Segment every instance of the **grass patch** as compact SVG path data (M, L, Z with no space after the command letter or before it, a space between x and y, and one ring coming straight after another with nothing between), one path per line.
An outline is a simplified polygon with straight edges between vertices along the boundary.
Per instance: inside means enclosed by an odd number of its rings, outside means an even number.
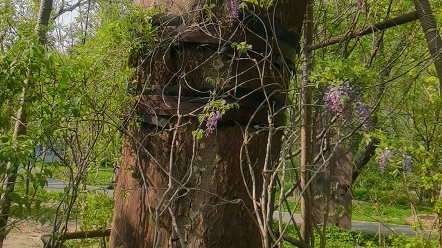
M385 247L400 248L404 247L409 248L435 248L439 246L436 238L428 240L426 236L419 236L409 237L405 236L385 235L363 231L349 230L344 230L337 227L328 226L325 231L326 243L325 247L330 248L342 248L367 247L365 248L374 247ZM295 237L297 239L298 236L295 229L292 225L288 225L285 234L291 237ZM320 247L320 235L316 232L314 233L315 239L315 247ZM284 241L284 247L293 248L297 247L286 241ZM278 230L278 226L274 222L274 230Z
M411 207L400 205L366 204L362 205L358 204L353 204L352 215L352 220L366 221L387 223L396 224L407 225L406 219L412 215ZM417 206L417 212L421 214L430 214L434 213L431 207Z
M109 184L113 177L113 168L108 166L92 166L88 172L86 179L86 185L91 186L101 186ZM52 172L52 177L60 180L69 181L69 168L65 166L61 166L57 164L47 164L46 167L48 169Z
M376 222L406 225L408 224L406 220L412 215L412 210L411 212L410 206L401 205L397 204L390 204L376 203L353 201L352 212L352 221L363 221ZM300 213L300 202L293 202L299 200L294 198L290 198L289 201L290 210L296 213ZM416 206L416 209L419 214L434 214L432 207L422 206ZM282 210L287 212L288 208L287 208L286 204L282 204Z
M343 230L336 227L331 227L326 227L325 233L326 239L326 247L335 248L343 248L366 247L372 247L387 246L391 245L392 241L388 236L384 235L378 236L378 234L368 232L351 230ZM286 235L293 237L298 237L295 228L291 225L283 227L287 227ZM320 243L320 235L315 231L315 247L319 247ZM284 241L284 247L298 247L293 245L286 241ZM277 231L277 225L275 222L274 227Z
M408 206L409 202L405 194L399 193L395 190L385 190L365 188L359 188L355 187L352 191L352 195L355 200L363 201L368 202L376 202L385 205L397 205Z
M92 186L99 186L108 185L111 181L113 178L113 168L109 167L96 167L98 168L91 169L88 173L87 179L86 180L86 184Z

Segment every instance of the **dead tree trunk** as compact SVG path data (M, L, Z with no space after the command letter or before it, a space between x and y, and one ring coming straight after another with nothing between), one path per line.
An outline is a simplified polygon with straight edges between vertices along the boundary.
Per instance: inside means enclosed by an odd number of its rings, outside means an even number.
M202 126L198 119L188 114L197 99L187 102L185 93L203 94L202 89L211 88L215 91L232 87L231 94L241 90L258 90L268 95L263 102L270 113L269 119L272 124L279 125L284 122L283 113L271 113L282 106L276 106L268 99L275 97L284 102L284 91L290 79L289 71L276 69L265 55L251 51L240 54L223 54L218 44L198 42L173 42L164 50L151 52L146 58L142 58L137 81L142 91L151 94L140 98L139 111L144 111L144 118L148 123L127 126L132 136L124 143L116 190L116 200L109 247L265 247L269 245L262 239L269 230L262 230L264 218L261 212L264 202L259 202L267 172L262 172L265 166L269 171L277 161L281 144L281 132L269 132L272 128L255 129L250 123L255 123L260 114L251 109L253 120L245 119L242 110L247 107L247 101L240 103L238 120L228 122L228 112L220 119L221 123L213 133L197 141L191 133ZM222 23L229 23L230 13L230 0L200 1L195 0L167 1L140 1L136 2L147 8L159 6L176 15L189 14L186 18L180 19L184 29L190 26L204 31L205 42L219 38L212 30L223 30ZM282 24L299 33L304 12L298 10L303 1L280 1L280 5L291 9L275 8L276 17L283 12L292 12L292 18L279 18ZM169 117L146 114L153 110L148 108L163 108L158 113L164 113L172 108L174 112ZM177 96L168 98L164 96L166 86L175 89ZM160 94L152 96L152 85L158 85L163 89ZM145 99L152 99L158 96L162 99L154 104L141 102ZM215 8L206 8L211 3L215 3ZM198 36L186 35L187 39Z

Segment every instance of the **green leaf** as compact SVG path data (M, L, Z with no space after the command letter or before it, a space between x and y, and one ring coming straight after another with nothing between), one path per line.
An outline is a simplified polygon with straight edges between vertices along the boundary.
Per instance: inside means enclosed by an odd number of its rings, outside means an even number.
M74 97L71 101L71 102L73 106L77 106L81 100L81 97Z
M21 199L20 195L14 192L12 192L8 194L9 198L14 202L18 204L21 204Z
M59 86L58 86L57 90L62 90L66 88L68 82L68 78L64 77L62 77L59 82Z
M71 110L72 114L74 117L78 117L80 112L81 111L77 108L76 107L72 107Z

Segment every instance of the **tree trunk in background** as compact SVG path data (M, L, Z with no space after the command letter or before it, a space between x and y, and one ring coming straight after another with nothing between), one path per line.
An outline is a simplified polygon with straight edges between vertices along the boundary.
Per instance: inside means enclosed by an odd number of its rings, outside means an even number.
M263 168L266 159L268 138L268 131L253 133L256 129L237 124L219 127L214 133L195 142L191 132L199 127L197 118L179 118L175 116L169 120L168 129L159 130L154 124L129 125L128 130L134 138L125 141L122 151L122 160L117 181L115 207L109 247L262 247L267 245L262 239L262 234L257 222L260 207L255 204L262 192ZM178 85L203 86L206 78L219 79L229 85L244 84L240 87L252 89L261 88L262 83L280 85L264 91L282 90L287 86L290 76L287 72L280 72L264 67L264 62L248 60L232 60L226 56L218 55L212 50L194 43L184 43L167 51L153 55L147 65L137 72L139 85L162 85L167 84ZM183 14L191 11L198 16L204 4L214 3L220 11L213 13L228 15L230 0L219 1L179 0L168 1L140 0L135 2L149 8L159 6L173 14ZM276 15L291 13L293 18L284 15L280 22L299 33L304 13L298 9L305 1L291 1L283 0L275 10ZM270 169L278 159L281 142L281 132L275 132L271 137L271 146L268 162ZM254 135L245 135L245 131Z
M339 228L351 229L351 220L352 198L351 194L349 193L352 183L352 153L348 150L342 144L335 147L331 147L327 150L333 152L322 154L326 158L330 158L325 162L321 159L316 165L314 178L312 179L313 219L314 223L322 226L325 225L331 225L341 227Z
M430 53L434 62L435 67L438 79L439 79L439 94L441 94L442 67L442 59L441 54L442 50L442 41L438 31L436 22L433 14L431 8L430 2L427 0L414 0L415 8L418 14L427 43Z
M300 231L301 237L301 241L310 245L313 246L313 235L312 194L310 183L313 169L313 156L314 152L313 147L312 129L313 119L312 92L312 87L309 80L309 76L312 66L312 55L310 51L306 50L303 51L304 59L302 66L301 91L302 101L301 116L302 120L301 131L301 148L300 161L301 175L300 188L302 192L301 203L301 227ZM307 47L313 43L313 0L308 1L306 18L304 24L303 41L304 47Z
M9 171L4 190L5 190L2 196L2 200L0 214L0 248L3 247L3 242L6 237L6 233L5 233L10 213L10 209L12 201L9 196L10 193L14 192L16 179L17 179L18 167L19 166L8 163L8 169ZM20 97L20 107L18 111L16 116L17 120L16 120L12 139L16 141L19 136L27 134L27 114L25 106L27 100L26 93L27 87L32 88L32 82L27 79L25 81L25 86L22 90ZM35 33L39 35L40 40L41 44L45 45L45 39L46 31L50 16L51 10L52 10L53 0L40 0L40 7L37 22L35 29Z

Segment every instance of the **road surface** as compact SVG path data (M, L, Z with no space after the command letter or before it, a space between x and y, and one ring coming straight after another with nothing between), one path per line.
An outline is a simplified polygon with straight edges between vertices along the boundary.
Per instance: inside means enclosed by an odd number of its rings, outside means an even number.
M408 225L387 224L378 222L356 221L352 221L351 226L351 230L365 231L386 234L393 234L395 233L399 235L404 234L408 236L414 236L418 233L422 235L423 231L417 231L419 232L414 231L412 227ZM290 222L290 217L289 213L283 212L282 215L282 220L285 224ZM301 223L301 218L300 214L294 214L293 217L297 224ZM273 216L276 221L279 217L279 212L275 212Z

